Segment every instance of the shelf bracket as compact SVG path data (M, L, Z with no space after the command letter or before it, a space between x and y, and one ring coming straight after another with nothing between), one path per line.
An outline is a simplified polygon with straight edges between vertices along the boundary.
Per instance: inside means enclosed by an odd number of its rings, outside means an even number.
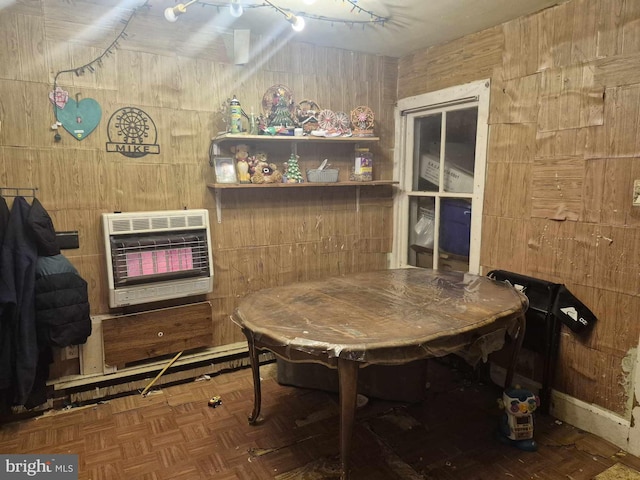
M356 213L359 213L360 211L360 186L356 186L355 190L356 198Z

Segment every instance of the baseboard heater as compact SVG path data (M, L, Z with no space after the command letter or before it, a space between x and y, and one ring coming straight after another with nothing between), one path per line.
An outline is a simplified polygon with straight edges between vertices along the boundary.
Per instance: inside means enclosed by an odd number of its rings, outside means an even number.
M111 308L147 303L208 293L213 290L213 268L210 241L210 231L208 211L204 209L188 210L112 213L102 214L109 288L109 304Z

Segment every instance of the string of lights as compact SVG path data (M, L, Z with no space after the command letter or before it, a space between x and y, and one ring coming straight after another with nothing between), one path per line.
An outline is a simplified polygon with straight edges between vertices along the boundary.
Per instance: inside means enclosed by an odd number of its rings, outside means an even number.
M216 8L219 14L222 9L230 8L232 16L238 17L242 15L243 10L247 10L263 8L270 8L275 10L282 14L294 27L298 31L303 28L296 28L295 21L300 18L313 20L331 23L333 25L338 24L350 26L383 25L390 20L390 18L379 15L372 11L364 8L358 5L357 0L335 0L340 1L348 7L349 13L353 13L357 15L365 15L369 18L364 19L331 17L300 10L291 10L286 8L282 8L273 2L266 0L262 3L243 4L238 0L222 3L196 0L184 4L180 4L175 7L167 9L165 16L169 21L176 21L177 16L186 12L186 7L194 3L203 6Z
M294 21L301 17L321 21L352 26L357 25L377 24L384 25L390 17L383 17L358 5L356 0L340 0L350 6L350 12L369 15L369 19L365 20L336 18L304 12L294 12L279 7L268 0L261 4L250 4L242 5L238 0L234 0L230 3L216 3L194 0L184 4L179 4L175 7L165 10L165 18L169 10L174 17L170 20L174 22L178 15L186 12L186 7L192 4L214 7L218 10L231 7L231 13L237 17L242 14L243 9L272 8L281 13L295 26ZM113 54L115 50L119 48L120 42L128 37L126 32L132 20L141 8L150 8L149 0L133 10L130 16L126 19L120 20L124 25L120 32L111 43L100 55L89 62L80 66L58 71L54 78L54 90L56 89L58 77L66 73L73 73L77 76L81 76L87 71L92 73L103 64L103 59Z
M87 63L81 66L59 71L56 74L54 78L54 89L55 89L59 75L66 73L75 73L77 77L83 75L87 70L93 73L96 67L102 66L102 62L105 57L108 57L114 53L114 50L118 49L120 45L120 41L128 37L126 31L139 9L144 8L149 8L148 0L144 4L134 9L129 17L120 21L124 24L124 25L120 32L106 49L99 56Z

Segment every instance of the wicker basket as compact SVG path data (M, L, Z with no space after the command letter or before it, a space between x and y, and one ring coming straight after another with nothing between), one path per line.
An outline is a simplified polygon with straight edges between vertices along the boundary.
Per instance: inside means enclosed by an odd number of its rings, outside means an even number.
M334 183L338 181L338 177L339 169L325 169L321 170L315 169L311 169L307 171L307 178L308 182L313 183Z

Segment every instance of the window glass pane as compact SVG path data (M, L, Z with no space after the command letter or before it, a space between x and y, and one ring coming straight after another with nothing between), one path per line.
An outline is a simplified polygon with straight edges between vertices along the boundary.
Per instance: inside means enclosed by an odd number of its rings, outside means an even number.
M467 199L449 198L442 198L440 204L440 223L439 242L440 258L445 258L457 265L466 265L468 268L468 261L470 246L471 206L471 201Z
M446 115L446 129L444 187L444 191L459 193L473 193L473 180L475 160L475 151L478 109L474 107L470 108L450 111Z
M442 129L442 113L438 113L415 119L414 132L415 139L414 148L414 172L413 191L438 191L440 158L440 148Z
M440 230L438 235L439 243L437 269L442 270L468 272L469 267L470 226L471 220L471 201L466 199L442 198L440 202ZM434 268L434 249L435 223L434 215L435 211L435 197L411 197L410 202L409 245L407 264L424 268Z
M432 197L414 197L410 199L410 211L409 234L408 264L428 268L433 268L433 252L435 227L434 223L435 205L435 199Z
M469 255L470 228L471 220L471 202L467 199L460 199L444 198L441 200L440 225L440 248L449 253L465 256Z

